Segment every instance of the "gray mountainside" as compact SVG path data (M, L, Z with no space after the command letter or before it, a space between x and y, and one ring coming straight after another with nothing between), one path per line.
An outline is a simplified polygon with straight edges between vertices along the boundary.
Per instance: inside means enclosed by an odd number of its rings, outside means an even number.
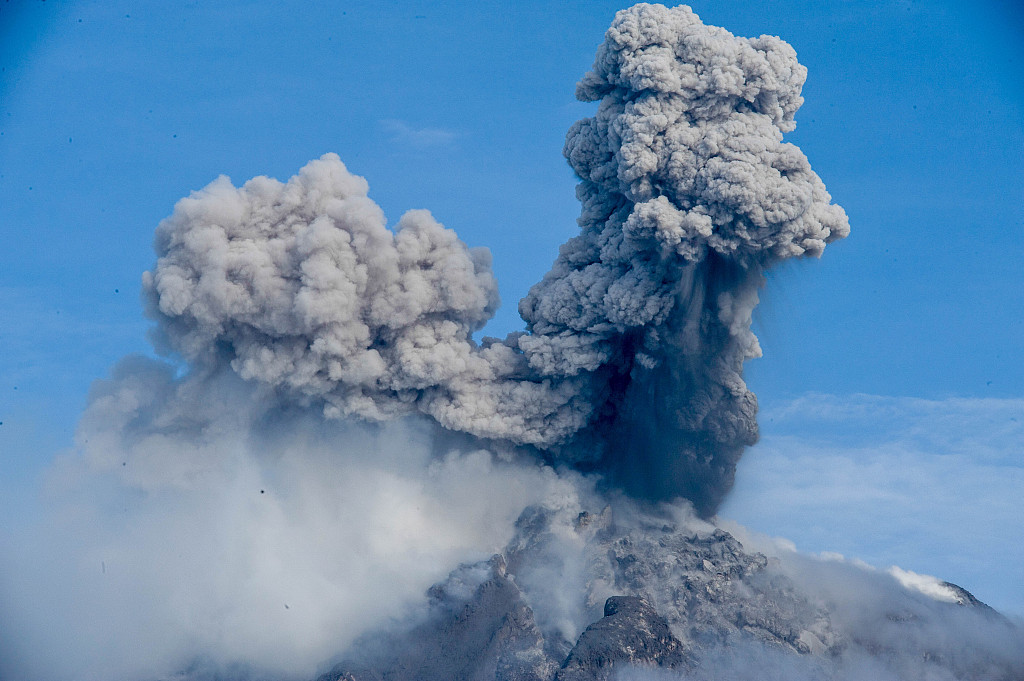
M502 553L477 564L463 565L430 591L430 614L398 631L374 632L355 645L348 656L317 681L423 681L437 679L488 681L585 681L611 679L811 678L816 679L1024 679L1024 632L958 586L944 584L954 598L944 602L900 586L887 575L847 564L820 563L812 567L821 579L800 579L794 568L746 549L728 532L685 515L643 515L627 507L617 513L609 507L598 513L531 507L518 519L517 534Z

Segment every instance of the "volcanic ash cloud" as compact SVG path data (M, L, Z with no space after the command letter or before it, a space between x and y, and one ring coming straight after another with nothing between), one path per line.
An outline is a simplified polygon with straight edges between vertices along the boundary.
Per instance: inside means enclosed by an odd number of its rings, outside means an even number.
M564 153L579 178L580 234L563 245L551 270L519 304L527 330L477 344L471 337L491 317L499 301L487 250L471 249L424 211L409 211L391 232L379 207L367 197L367 185L331 153L309 164L286 183L259 176L236 189L225 177L180 202L157 233L158 266L143 279L150 312L159 321L161 342L190 361L194 373L215 372L227 364L242 378L270 387L283 399L320 407L328 417L386 420L417 412L497 448L523 448L549 462L598 471L634 496L658 499L686 496L702 514L712 514L730 487L740 452L757 439L756 400L741 378L742 362L761 353L749 326L765 268L785 258L821 254L827 243L848 235L848 222L798 148L781 140L792 129L806 72L789 45L776 37L738 38L721 28L705 26L689 8L641 5L619 12L576 96L600 104L595 116L577 122L568 133Z

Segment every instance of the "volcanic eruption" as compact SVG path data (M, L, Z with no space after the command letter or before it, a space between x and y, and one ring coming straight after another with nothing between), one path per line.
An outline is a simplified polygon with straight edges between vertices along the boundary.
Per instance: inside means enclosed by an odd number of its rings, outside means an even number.
M485 447L530 447L545 461L603 473L633 496L658 500L685 497L704 515L712 515L729 489L741 450L757 441L756 400L741 378L743 361L761 353L750 327L765 269L786 258L821 255L827 243L848 235L848 221L798 148L781 140L792 129L806 73L790 46L777 37L737 38L721 28L705 26L689 8L640 5L620 13L599 49L593 69L576 86L579 100L600 102L597 114L572 126L563 153L580 179L581 234L563 245L551 270L519 304L527 330L477 344L472 338L499 304L488 251L469 248L425 211L409 211L390 232L380 209L367 196L367 185L331 153L311 163L285 184L262 176L236 188L224 177L180 202L156 231L157 267L143 278L150 314L159 321L161 339L200 373L228 364L242 378L274 387L284 398L319 405L328 418L389 419L420 412L447 429L479 438Z
M1021 629L954 585L905 571L884 573L846 560L813 560L715 517L745 448L757 441L757 401L742 379L744 361L761 355L750 325L766 270L789 258L816 256L849 233L849 223L799 149L782 138L793 129L806 73L792 48L778 37L741 38L703 22L688 8L641 4L619 12L575 94L598 110L569 129L563 153L579 180L580 233L562 245L551 269L518 305L525 327L502 338L475 338L500 304L489 251L468 246L424 209L409 211L390 230L366 183L331 153L310 162L286 182L259 176L237 187L224 176L180 201L156 230L156 265L142 279L155 348L169 359L125 358L94 388L77 433L77 452L56 466L62 502L39 547L17 554L19 581L2 597L19 619L0 640L0 672L13 678L230 679L585 681L600 679L1015 679L1024 676Z

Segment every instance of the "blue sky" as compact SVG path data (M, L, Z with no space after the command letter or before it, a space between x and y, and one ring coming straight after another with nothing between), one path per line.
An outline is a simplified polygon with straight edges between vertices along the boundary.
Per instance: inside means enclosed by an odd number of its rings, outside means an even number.
M260 173L286 179L310 159L335 150L354 173L363 175L392 224L406 209L426 207L470 244L491 247L504 305L486 331L498 336L520 327L515 303L548 268L560 244L575 232L574 177L560 154L566 128L593 108L573 100L574 83L587 69L618 3L283 2L156 3L11 0L0 5L0 490L4 514L23 509L55 451L68 447L90 384L124 354L149 351L139 297L139 274L152 266L152 230L178 199L224 173L238 183ZM1024 615L1024 589L1018 577L1024 521L1018 502L1024 490L1024 267L1024 12L1013 2L692 2L701 19L741 35L777 34L792 44L810 74L792 135L850 218L852 234L818 261L792 263L770 274L755 324L766 357L748 364L747 379L761 401L764 440L741 463L737 490L722 513L757 530L785 536L807 551L839 551L884 566L892 563L956 581L996 606Z

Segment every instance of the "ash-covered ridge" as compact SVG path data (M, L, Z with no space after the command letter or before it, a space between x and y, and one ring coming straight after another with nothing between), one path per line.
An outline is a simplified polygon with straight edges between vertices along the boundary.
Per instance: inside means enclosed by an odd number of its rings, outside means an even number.
M563 245L551 269L519 304L527 330L478 344L472 338L498 307L497 289L487 249L471 249L425 211L409 211L391 232L365 184L330 153L310 163L285 183L260 176L237 188L223 177L178 203L156 232L157 265L143 280L149 314L159 322L159 343L188 361L195 375L212 374L227 367L245 379L272 388L285 403L315 405L328 417L382 421L422 413L450 431L468 435L495 449L531 451L545 461L598 472L633 496L655 499L688 498L703 515L712 514L731 485L741 451L757 439L756 400L741 378L743 362L761 353L750 327L765 269L789 257L820 256L827 244L848 234L848 222L798 148L782 140L794 127L806 72L789 45L775 37L741 38L704 23L688 8L641 4L618 13L576 95L600 103L596 114L573 125L563 152L579 179L580 234Z
M938 600L904 587L887 574L848 564L819 562L796 565L745 549L732 535L677 508L647 515L626 503L597 512L531 507L519 518L517 535L503 552L484 562L462 566L430 591L431 612L407 629L373 632L355 645L347 657L317 681L403 681L437 679L488 681L605 681L609 679L879 679L1010 680L1022 678L1024 632L957 586L959 601ZM801 584L796 579L806 568L847 581L853 593ZM863 602L881 601L877 619L863 619Z

